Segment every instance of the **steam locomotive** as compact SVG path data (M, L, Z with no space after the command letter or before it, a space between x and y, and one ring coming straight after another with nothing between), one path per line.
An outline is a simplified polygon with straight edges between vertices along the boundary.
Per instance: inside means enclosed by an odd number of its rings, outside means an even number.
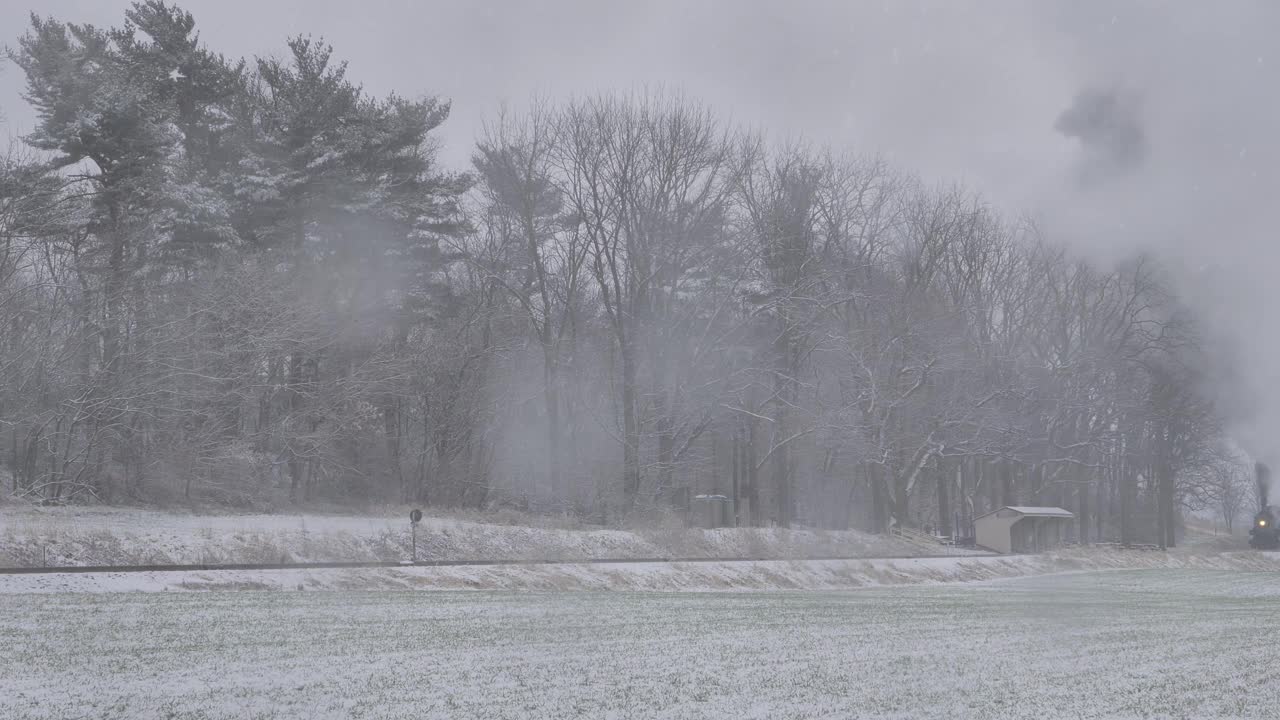
M1280 507L1268 505L1268 492L1270 485L1270 470L1265 464L1257 463L1255 468L1261 509L1255 516L1252 528L1250 530L1250 547L1261 550L1273 550L1280 549L1280 530L1277 526L1277 521L1280 521Z

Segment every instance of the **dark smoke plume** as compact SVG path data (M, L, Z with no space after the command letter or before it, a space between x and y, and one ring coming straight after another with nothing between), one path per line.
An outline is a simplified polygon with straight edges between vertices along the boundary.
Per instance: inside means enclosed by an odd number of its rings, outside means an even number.
M1070 107L1061 113L1054 125L1055 130L1065 136L1079 140L1085 154L1081 180L1089 184L1140 166L1145 158L1146 150L1145 136L1140 122L1137 98L1114 89L1085 89L1077 94Z
M1257 485L1259 494L1260 507L1265 508L1270 504L1268 500L1270 483L1270 471L1268 466L1260 462L1255 465Z

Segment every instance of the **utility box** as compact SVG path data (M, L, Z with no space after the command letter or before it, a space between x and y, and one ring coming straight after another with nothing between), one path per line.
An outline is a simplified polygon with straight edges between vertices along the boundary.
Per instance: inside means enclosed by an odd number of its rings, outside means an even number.
M732 525L732 511L731 500L727 496L715 494L717 495L694 495L690 504L690 525L694 527L713 529Z

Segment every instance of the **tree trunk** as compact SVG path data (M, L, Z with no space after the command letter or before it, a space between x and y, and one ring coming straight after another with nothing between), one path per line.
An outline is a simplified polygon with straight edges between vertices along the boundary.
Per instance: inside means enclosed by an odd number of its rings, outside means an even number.
M789 462L789 449L787 445L776 445L785 440L783 433L785 429L785 409L778 414L774 437L775 447L773 451L772 464L773 483L776 490L776 503L775 516L777 524L781 527L789 528L791 523L793 503Z
M620 348L623 380L622 387L622 404L624 432L623 465L623 492L625 508L633 508L638 495L640 486L639 447L640 440L637 419L636 386L636 371L634 354L629 342L622 342Z
M758 419L751 417L747 421L747 442L744 451L744 459L746 470L747 492L751 525L757 527L761 527L765 525L764 509L760 501L759 472L759 467L756 460L757 432Z
M1136 486L1136 476L1125 462L1120 469L1119 479L1121 484L1119 501L1120 507L1120 542L1126 545L1133 542L1133 503Z
M895 491L892 496L891 500L892 506L892 515L899 528L906 527L912 527L913 525L910 519L910 493L905 490L905 483L896 484Z
M1001 460L999 468L1000 494L1001 498L999 505L1004 506L1017 505L1017 500L1015 486L1014 472L1012 461L1008 460Z
M1175 498L1175 478L1170 459L1171 450L1168 446L1168 439L1162 431L1157 440L1157 461L1156 466L1157 498L1160 536L1159 543L1162 549L1172 548L1176 545L1175 530L1176 515Z
M1087 544L1089 540L1090 510L1089 505L1089 496L1092 490L1092 483L1087 482L1083 482L1077 485L1078 509L1078 537L1077 539L1080 544Z
M544 400L547 412L548 452L547 466L548 480L552 496L568 502L568 494L563 482L561 438L562 433L558 381L555 359L549 349L544 352Z
M741 494L741 472L743 465L741 456L743 451L742 433L740 428L735 428L732 436L731 459L731 469L732 485L731 489L732 515L733 527L739 527L741 520L740 510Z
M384 436L390 474L390 482L396 487L398 497L403 501L408 501L407 492L401 459L400 403L398 399L393 398L388 401L383 410Z
M301 420L298 416L303 407L304 403L301 391L303 364L301 353L291 353L289 358L286 382L289 389L289 397L290 421L296 429ZM288 467L290 475L290 499L296 503L300 498L300 493L304 488L303 467L297 455L297 441L293 435L298 431L292 428L287 439L289 458Z
M1000 472L992 472L992 461L988 460L983 462L979 467L980 477L980 482L985 483L988 507L987 510L994 510L999 508L1001 504L1002 494L1001 480L1002 476Z
M666 398L665 391L660 390L655 393L655 408L658 448L658 486L660 494L673 501L679 495L675 486L674 475L674 451L675 447L674 424L669 411L669 406Z
M939 469L937 476L938 529L941 535L949 537L953 534L953 529L952 505L950 497L950 484L954 480L948 476L946 465ZM958 476L960 469L958 462L955 469Z
M872 528L874 533L883 534L888 531L888 521L889 511L887 499L887 489L884 477L884 470L883 466L869 465L867 475L872 497Z

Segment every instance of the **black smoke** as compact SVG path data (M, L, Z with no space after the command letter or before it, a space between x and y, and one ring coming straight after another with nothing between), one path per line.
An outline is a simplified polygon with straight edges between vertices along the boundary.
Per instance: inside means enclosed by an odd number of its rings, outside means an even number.
M1145 135L1141 123L1137 98L1120 90L1091 88L1080 91L1069 107L1060 114L1053 128L1061 134L1079 141L1084 153L1081 179L1088 184L1130 171L1142 165L1147 152Z
M1255 466L1257 485L1259 496L1260 507L1265 509L1269 505L1270 473L1269 467L1259 461Z

